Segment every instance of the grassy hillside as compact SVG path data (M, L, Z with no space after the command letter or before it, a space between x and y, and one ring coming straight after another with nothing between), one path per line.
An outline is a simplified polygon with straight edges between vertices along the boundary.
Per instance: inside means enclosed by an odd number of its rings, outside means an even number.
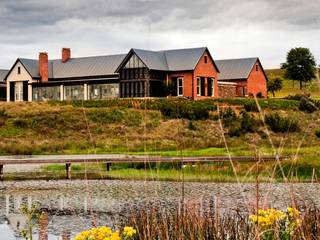
M126 100L91 102L84 102L85 106L81 108L81 102L73 102L73 106L68 103L0 103L0 124L1 128L0 135L0 154L39 154L62 153L81 153L96 152L100 153L119 152L167 152L171 155L182 149L187 154L220 155L226 153L223 139L224 135L232 152L242 154L249 154L258 147L262 152L271 148L270 141L266 135L266 129L261 123L260 112L250 112L256 119L258 128L236 137L231 137L226 133L240 122L240 117L236 119L229 125L224 127L225 134L221 133L216 107L217 103L225 109L231 106L235 109L235 114L239 115L244 106L249 103L255 104L254 100L236 99L196 102L195 110L203 108L209 115L195 112L195 116L189 115L182 118L173 114L170 109L177 109L181 112L192 112L193 101L174 101L166 100L145 102L137 100L132 101ZM275 145L285 149L296 149L299 143L303 147L314 147L319 145L319 140L314 133L316 128L320 127L320 120L317 112L311 114L298 111L298 101L278 100L259 100L265 114L278 112L283 116L289 116L293 121L297 121L301 130L290 133L271 133L271 139ZM198 115L199 119L193 120Z
M14 154L42 154L115 153L152 154L170 156L184 155L193 156L228 155L228 149L231 156L240 155L260 155L278 153L284 155L293 155L298 154L296 159L284 166L286 173L292 171L292 163L296 166L295 170L310 180L314 173L314 168L320 170L320 138L316 136L316 130L320 128L320 122L319 111L309 113L299 110L300 102L292 100L272 99L268 100L262 99L258 101L263 111L258 113L253 99L220 99L194 102L190 100L117 100L104 101L35 103L0 103L0 151L1 155ZM133 171L126 170L126 166L114 166L114 170L110 172L100 172L92 177L144 179L173 180L179 180L181 176L180 171L168 170L165 164L164 169L160 172L156 169L149 172L137 169ZM233 179L233 167L227 162L226 164L215 164L210 167L201 167L186 169L185 176L187 180L202 180L229 181ZM271 125L264 126L261 116L274 116L277 112L281 119L281 127L296 126L295 128L289 128L283 132L273 132ZM253 170L252 164L237 164L238 175L248 181L254 179L254 175L248 176L248 172ZM53 171L52 175L40 174L36 176L51 177L64 177L64 166L51 166L45 170ZM84 169L93 169L98 166L91 166L73 165L74 176L84 177ZM267 163L262 165L263 178L267 179L274 166ZM217 109L220 109L221 122ZM105 169L102 164L99 169ZM281 177L278 169L276 173ZM227 151L224 138L228 147ZM320 172L315 173L320 177Z
M304 89L300 90L298 81L293 82L292 80L288 79L284 79L283 85L283 89L281 91L277 92L276 93L276 97L285 97L289 95L302 94L311 94L311 97L315 99L320 99L320 83L318 79L315 79L309 83L307 85ZM284 77L284 70L280 69L269 69L265 71L269 79L270 78L275 76ZM272 97L270 93L269 95L271 97ZM320 70L319 73L320 75Z

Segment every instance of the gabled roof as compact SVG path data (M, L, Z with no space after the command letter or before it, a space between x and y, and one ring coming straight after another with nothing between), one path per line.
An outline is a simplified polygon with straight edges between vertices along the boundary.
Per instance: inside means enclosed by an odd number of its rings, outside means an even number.
M62 64L61 59L53 60L49 60L48 65L48 75L49 79L65 79L85 77L111 76L116 74L121 66L126 63L127 60L134 52L148 68L152 70L169 71L185 71L194 70L205 51L207 51L217 70L219 70L211 56L209 50L205 47L200 48L182 49L159 51L153 51L137 49L131 49L129 53L125 54L101 56L77 58L71 58L66 62ZM19 58L7 74L6 77L8 76L18 61L20 61L32 78L36 79L40 78L39 71L38 60L33 59Z
M204 52L208 50L205 46L200 48L181 49L171 50L155 51L136 49L131 49L127 56L119 66L116 71L118 71L127 61L133 53L137 55L140 59L150 70L171 71L185 71L194 70L198 63ZM215 64L215 66L218 71L218 68ZM211 58L210 52L208 51ZM215 63L212 58L213 63Z
M130 52L134 52L149 69L156 70L160 70L167 71L168 69L168 67L165 54L162 52L153 51L138 49L132 49ZM128 54L131 55L130 53Z
M4 80L9 71L9 70L0 69L0 82L4 82Z
M169 50L165 51L165 53L169 70L173 71L194 70L200 59L204 53L207 49L206 47L200 47L202 48L181 49L173 50Z
M255 63L258 61L260 63L259 59L256 57L254 58L233 59L217 60L215 61L220 71L219 78L219 80L223 81L228 80L247 79L249 76Z

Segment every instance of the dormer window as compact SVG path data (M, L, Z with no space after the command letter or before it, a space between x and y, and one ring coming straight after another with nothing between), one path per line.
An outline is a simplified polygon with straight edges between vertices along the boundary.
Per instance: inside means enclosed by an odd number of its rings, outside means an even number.
M21 67L19 66L17 70L17 71L20 76L21 72Z
M207 56L204 56L204 63L208 64L207 63Z

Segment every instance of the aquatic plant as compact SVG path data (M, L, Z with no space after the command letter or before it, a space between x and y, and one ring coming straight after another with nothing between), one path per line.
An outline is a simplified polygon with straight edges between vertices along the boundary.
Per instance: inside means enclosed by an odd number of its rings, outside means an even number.
M27 240L32 240L33 238L33 228L36 223L41 219L42 215L39 211L40 203L38 202L33 202L30 207L26 204L22 204L20 208L21 213L26 217L26 221L28 226L28 229L22 229L21 234L22 237Z

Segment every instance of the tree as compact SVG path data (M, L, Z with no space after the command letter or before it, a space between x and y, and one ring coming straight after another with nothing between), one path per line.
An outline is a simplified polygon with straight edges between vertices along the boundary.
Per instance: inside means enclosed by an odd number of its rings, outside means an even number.
M271 92L273 96L274 98L275 96L275 92L280 91L282 89L283 85L283 79L280 77L275 77L270 79L269 79L267 83L267 88L268 92Z
M305 82L305 83L311 81L314 77L315 79L316 63L315 58L308 48L292 48L287 54L287 58L286 62L282 66L283 69L285 69L285 76L286 78L295 80L299 81L300 85L300 89L302 89L302 83Z

